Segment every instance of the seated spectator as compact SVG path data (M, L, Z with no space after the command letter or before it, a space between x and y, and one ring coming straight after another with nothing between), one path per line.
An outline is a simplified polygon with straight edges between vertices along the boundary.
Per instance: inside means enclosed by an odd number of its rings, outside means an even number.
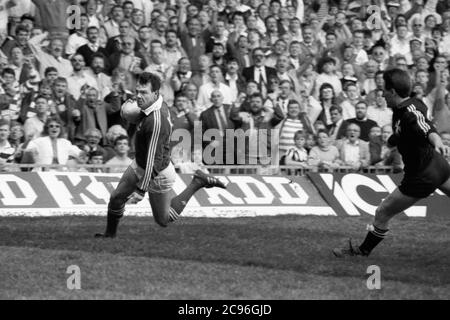
M308 163L308 153L305 148L306 140L306 134L302 131L297 131L294 135L294 146L289 149L284 156L284 164L288 166L292 166L306 169L309 168Z
M338 150L335 146L330 144L330 140L328 134L326 130L319 130L316 136L316 141L317 145L311 148L308 159L308 165L316 170L323 171L332 171L340 166L342 162L340 159L340 155Z
M345 138L340 140L336 141L336 146L339 151L341 160L343 165L351 167L352 170L358 171L369 166L370 162L370 158L369 147L368 143L360 139L359 138L361 130L357 124L351 123L347 127L347 133Z
M8 171L5 164L13 163L16 149L10 144L8 140L10 135L10 124L8 121L0 119L0 172Z
M97 173L101 173L105 172L103 166L104 162L103 159L104 159L102 151L98 150L94 150L96 151L90 152L89 157L88 164L95 166L91 168L87 171Z
M24 158L23 162L28 163L33 163L39 165L47 165L58 164L65 165L70 157L78 158L82 152L77 146L73 145L69 140L62 138L64 133L63 130L62 123L57 117L51 117L46 120L42 137L40 137L30 141L30 142L25 150Z
M130 148L129 143L129 139L126 135L122 135L117 137L114 142L114 146L116 154L113 158L106 162L106 166L114 166L108 171L111 173L123 173L132 162L128 155Z
M101 133L98 129L92 128L90 128L85 131L84 135L87 141L86 147L86 151L88 154L89 158L91 158L91 154L96 151L100 151L105 158L107 155L105 150L99 145L102 139L103 138Z
M403 165L402 159L400 153L396 147L390 147L388 144L388 139L393 133L391 125L387 125L382 127L381 132L381 136L372 138L369 143L370 155L370 164L378 167L383 166L392 166L395 173L402 171Z
M105 150L105 154L104 161L106 162L113 158L116 154L114 142L118 137L123 135L128 136L126 129L124 128L120 125L112 125L108 130L106 134L106 144L103 145L103 149Z

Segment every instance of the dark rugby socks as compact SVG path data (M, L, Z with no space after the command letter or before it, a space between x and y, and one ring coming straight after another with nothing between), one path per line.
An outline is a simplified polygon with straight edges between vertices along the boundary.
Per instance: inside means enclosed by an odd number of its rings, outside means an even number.
M359 248L363 255L364 255L368 256L375 247L386 237L388 230L381 229L373 225L369 225L368 228L369 232L368 232L366 237L362 244L359 247Z
M172 199L171 203L171 207L169 211L170 221L173 222L177 220L186 206L189 201L194 194L204 186L194 178L184 191Z

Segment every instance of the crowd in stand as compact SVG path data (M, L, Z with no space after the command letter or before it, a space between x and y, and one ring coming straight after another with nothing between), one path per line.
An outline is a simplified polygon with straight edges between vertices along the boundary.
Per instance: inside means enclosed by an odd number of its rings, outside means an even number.
M396 148L388 145L387 140L393 132L392 110L387 107L383 89L383 72L391 67L407 70L413 81L412 95L422 99L428 107L428 117L433 121L445 144L450 145L450 97L449 93L450 29L450 1L440 0L120 0L0 0L0 171L11 170L10 163L57 164L66 165L72 170L87 170L79 164L106 164L112 166L127 166L133 157L133 139L137 125L126 122L120 115L120 106L133 97L136 77L143 72L155 73L161 77L161 95L169 106L174 130L183 129L194 134L195 126L201 123L203 133L212 128L224 133L213 141L203 140L202 148L227 146L225 131L241 129L248 133L245 146L235 146L245 155L243 164L267 164L275 147L278 164L301 168L331 170L344 166L354 170L361 170L370 166L391 166L399 172L402 168L402 159ZM201 167L202 156L192 150L180 150ZM173 157L179 167L188 167L185 157ZM258 152L251 152L251 144L258 144ZM179 152L180 146L174 141L171 146ZM230 153L223 147L223 159Z

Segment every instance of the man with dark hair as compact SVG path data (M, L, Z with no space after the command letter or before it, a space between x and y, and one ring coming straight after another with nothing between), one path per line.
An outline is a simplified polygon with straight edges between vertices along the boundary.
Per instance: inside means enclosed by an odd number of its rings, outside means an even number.
M81 46L77 49L77 53L81 54L84 58L86 65L90 67L94 54L101 54L105 56L107 55L106 49L100 46L99 41L99 30L96 26L91 26L86 30L88 43Z
M411 81L407 72L399 69L392 69L385 72L384 76L385 84L385 96L389 107L393 108L393 125L394 133L388 140L389 146L397 146L404 162L404 177L399 187L386 197L376 210L374 222L369 227L368 233L363 243L355 247L350 240L348 246L344 248L338 248L333 250L334 255L338 257L359 255L368 256L371 252L387 235L389 222L394 216L410 207L420 200L427 197L437 189L443 192L450 197L450 166L443 156L449 155L449 148L445 146L431 121L426 118L427 108L423 102L414 97L410 98L411 89Z
M225 189L225 185L216 178L196 170L193 180L181 194L171 199L170 192L175 181L176 173L170 159L170 138L172 131L172 124L170 120L169 109L159 92L161 85L159 77L150 73L144 72L138 76L136 90L136 101L130 100L126 104L133 104L141 110L141 119L138 125L135 141L136 158L124 173L116 189L112 194L108 205L107 224L105 233L95 235L101 238L112 238L116 236L117 228L120 220L124 213L127 201L140 202L148 192L153 215L157 224L164 227L177 220L191 197L202 188L220 187Z
M356 116L355 118L349 119L346 121L349 123L354 123L358 125L359 126L361 130L360 135L360 139L361 139L367 142L369 141L369 137L370 129L375 126L379 125L374 121L367 118L367 112L368 108L366 103L363 101L359 101L355 106L355 110Z

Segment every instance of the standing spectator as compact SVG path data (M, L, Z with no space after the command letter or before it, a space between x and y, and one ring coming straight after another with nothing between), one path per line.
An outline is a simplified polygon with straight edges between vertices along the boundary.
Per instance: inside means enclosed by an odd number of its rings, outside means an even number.
M255 93L250 98L250 112L243 111L239 108L233 108L233 112L231 118L235 124L236 128L240 128L246 133L249 129L249 134L244 135L246 139L245 148L245 164L258 164L267 165L274 162L276 159L272 158L272 155L278 155L278 150L274 150L277 146L272 145L272 129L276 127L284 118L280 108L276 105L273 111L269 111L263 107L263 99L260 93ZM240 157L242 150L238 149L237 152L237 163L242 165L242 158Z
M49 117L49 108L48 101L45 97L41 96L37 96L35 99L35 109L36 115L27 119L24 124L25 137L27 140L31 139L35 139L41 136L42 132L44 132L44 126L47 121Z
M89 172L98 173L104 173L105 171L103 166L104 162L104 154L99 150L95 150L90 153L89 156L88 160L88 164L92 165L93 167L88 170Z
M104 23L102 32L103 32L106 39L109 39L117 36L120 34L119 29L119 25L121 21L123 21L124 17L124 13L122 8L120 5L116 5L112 8L111 13L111 18L107 21Z
M29 56L33 54L29 46L28 42L30 38L30 32L27 28L23 26L19 26L16 30L16 34L14 38L10 39L6 39L1 47L1 48L4 53L8 58L9 60L12 56L12 52L11 52L13 48L18 47L22 50L23 54L28 57Z
M78 101L78 109L80 109L81 117L80 122L76 129L76 133L75 136L84 136L86 130L91 129L98 129L101 133L101 138L103 137L104 140L103 143L106 143L106 134L108 126L107 119L107 112L111 112L114 111L111 105L99 100L98 91L94 88L89 88L86 93L86 100L82 99Z
M75 128L77 123L80 119L81 112L76 107L76 101L73 96L69 94L68 89L68 82L66 78L59 77L54 81L53 86L53 98L54 102L53 107L53 114L57 115L62 122L65 127L65 133L70 141L74 141L75 133Z
M103 149L104 149L106 155L104 159L105 163L106 162L113 158L116 154L114 144L115 140L120 136L128 136L127 131L120 125L114 125L110 126L106 134L106 139L107 143L103 145ZM130 155L134 152L130 149L129 153Z
M210 148L214 148L212 153L205 159L207 164L222 164L227 163L225 141L226 143L226 129L234 129L234 125L230 118L231 106L228 104L224 104L224 97L221 91L216 89L211 91L210 100L212 105L202 112L199 119L202 123L202 136L205 137L205 132L210 129L216 129L220 135L218 138L216 135L215 139L208 144L206 140L203 140L203 151L209 144Z
M242 74L247 81L253 81L257 83L259 88L259 91L262 95L264 99L266 97L268 88L267 84L270 77L277 77L277 71L273 68L265 66L265 57L264 52L262 48L255 48L252 53L253 61L253 65L247 68L243 69Z
M290 100L287 109L287 115L285 119L281 122L280 128L279 151L282 157L290 148L294 147L294 134L298 131L308 132L312 132L312 127L309 121L304 112L302 114L299 102L296 100Z
M330 84L333 88L335 95L339 95L342 91L342 85L340 80L336 73L335 67L337 62L332 58L326 57L319 62L318 69L321 71L315 80L315 94L314 92L315 97L319 97L320 93L320 89L323 84L326 83Z
M322 109L317 119L321 121L325 126L331 125L332 123L330 114L330 110L331 106L336 105L336 98L334 89L332 85L328 83L323 83L319 89L319 98Z
M164 46L166 43L166 32L168 28L168 18L164 15L159 15L156 19L154 24L154 28L150 31L150 36L151 40L155 40L155 39L159 40Z
M205 40L201 34L200 21L196 18L191 18L187 23L187 30L180 30L179 37L181 44L192 64L192 69L195 71L199 70L199 66L197 58L201 55L205 54L206 50ZM181 12L184 8L183 6L180 9Z
M191 65L189 60L187 57L183 57L178 60L177 68L176 66L175 72L173 72L172 77L170 80L170 84L173 90L175 95L179 94L191 80L191 78L193 74L191 70Z
M106 49L100 46L99 41L99 29L96 27L89 27L86 32L87 34L87 38L88 42L86 44L82 45L77 49L77 53L82 55L87 66L91 65L93 58L95 54L101 54L105 56L107 55Z
M59 1L37 0L32 0L32 1L36 7L35 22L36 26L50 33L50 38L56 37L60 39L66 39L69 35L67 27L67 8L72 5L79 5L80 0L63 0Z
M355 107L356 111L356 117L351 119L347 119L348 123L353 123L358 125L360 129L358 133L360 139L365 141L367 142L369 141L369 137L370 129L375 126L379 126L378 125L375 121L368 119L367 114L367 104L363 101L361 101L357 103Z
M86 139L87 144L86 142L85 150L87 153L89 158L92 158L94 152L100 152L103 157L102 160L107 157L107 152L105 151L103 147L100 146L100 142L105 138L99 130L95 128L89 128L84 132L84 136Z
M86 75L92 77L96 82L96 86L93 86L98 89L99 93L101 99L104 99L112 90L112 85L111 78L105 72L105 58L101 53L96 53L91 56L91 62L90 67L85 71Z
M232 92L232 102L238 101L237 100L239 93L244 92L246 83L244 78L240 75L239 70L239 66L237 58L230 58L226 63L226 72L224 77L224 81L227 86L229 86Z
M331 117L332 124L327 127L330 140L334 142L335 141L344 138L346 134L348 123L343 117L343 112L342 107L338 106L332 106L330 109L330 119Z
M369 147L368 143L360 139L359 140L360 130L359 126L351 122L347 127L346 138L336 141L336 146L338 149L340 154L340 158L345 166L350 166L353 170L358 171L369 166L370 162L370 156Z
M173 125L173 131L172 136L179 138L178 134L188 133L191 138L190 142L192 147L194 143L194 129L195 121L197 121L197 117L193 111L193 110L189 108L189 102L186 96L181 94L175 97L174 107L170 108L170 113ZM171 141L171 149L180 142L178 141ZM189 155L191 150L190 150L187 150ZM177 134L177 130L182 130L180 131Z
M199 90L197 101L197 105L204 110L204 109L209 108L211 102L210 98L213 91L218 90L222 93L223 101L224 104L230 105L232 104L233 94L231 90L228 86L221 82L223 79L221 68L218 66L212 65L210 68L210 81L202 85Z
M125 171L128 166L132 163L132 159L130 159L128 155L130 148L129 143L129 139L126 135L121 135L115 139L114 144L114 148L117 154L111 159L105 163L108 166L112 166L109 171L111 173L120 173Z
M62 57L63 53L63 41L57 38L53 38L50 42L49 49L49 53L45 52L42 47L43 41L49 36L48 32L46 32L41 35L33 37L29 41L30 48L35 56L40 65L40 74L42 78L47 67L55 67L57 70L59 75L63 77L69 77L73 70L70 61Z
M135 38L128 36L123 38L120 52L116 52L109 56L108 67L108 74L112 74L113 70L117 68L131 72L133 74L137 74L142 73L147 66L147 64L144 56L138 52L135 52Z
M165 58L165 62L169 65L173 67L175 67L180 59L187 56L183 48L178 45L178 40L177 36L176 31L170 30L168 30L165 35L166 41L164 46Z
M76 99L74 100L79 100L81 96L85 94L85 90L90 87L97 89L97 81L92 77L85 72L85 62L83 56L80 54L76 54L72 56L71 60L73 72L67 79L68 85L68 92Z
M81 14L80 17L80 24L79 28L77 28L75 33L71 34L68 39L67 43L65 47L65 52L70 58L74 54L75 54L79 47L83 46L89 42L87 38L87 29L89 24L89 20L86 14Z
M384 126L392 124L392 109L388 108L386 101L384 97L384 90L377 90L375 99L374 104L368 106L367 113L367 118L376 122L379 126L384 127Z
M199 68L197 71L193 71L193 74L191 78L191 82L195 84L198 88L202 85L210 81L209 70L210 65L211 67L211 62L209 56L205 54L198 57L198 62ZM192 66L191 69L192 71Z
M355 107L356 105L361 99L356 82L349 82L344 86L344 90L342 93L343 100L340 104L341 109L342 107L343 112L343 116L344 120L350 119L355 117Z

